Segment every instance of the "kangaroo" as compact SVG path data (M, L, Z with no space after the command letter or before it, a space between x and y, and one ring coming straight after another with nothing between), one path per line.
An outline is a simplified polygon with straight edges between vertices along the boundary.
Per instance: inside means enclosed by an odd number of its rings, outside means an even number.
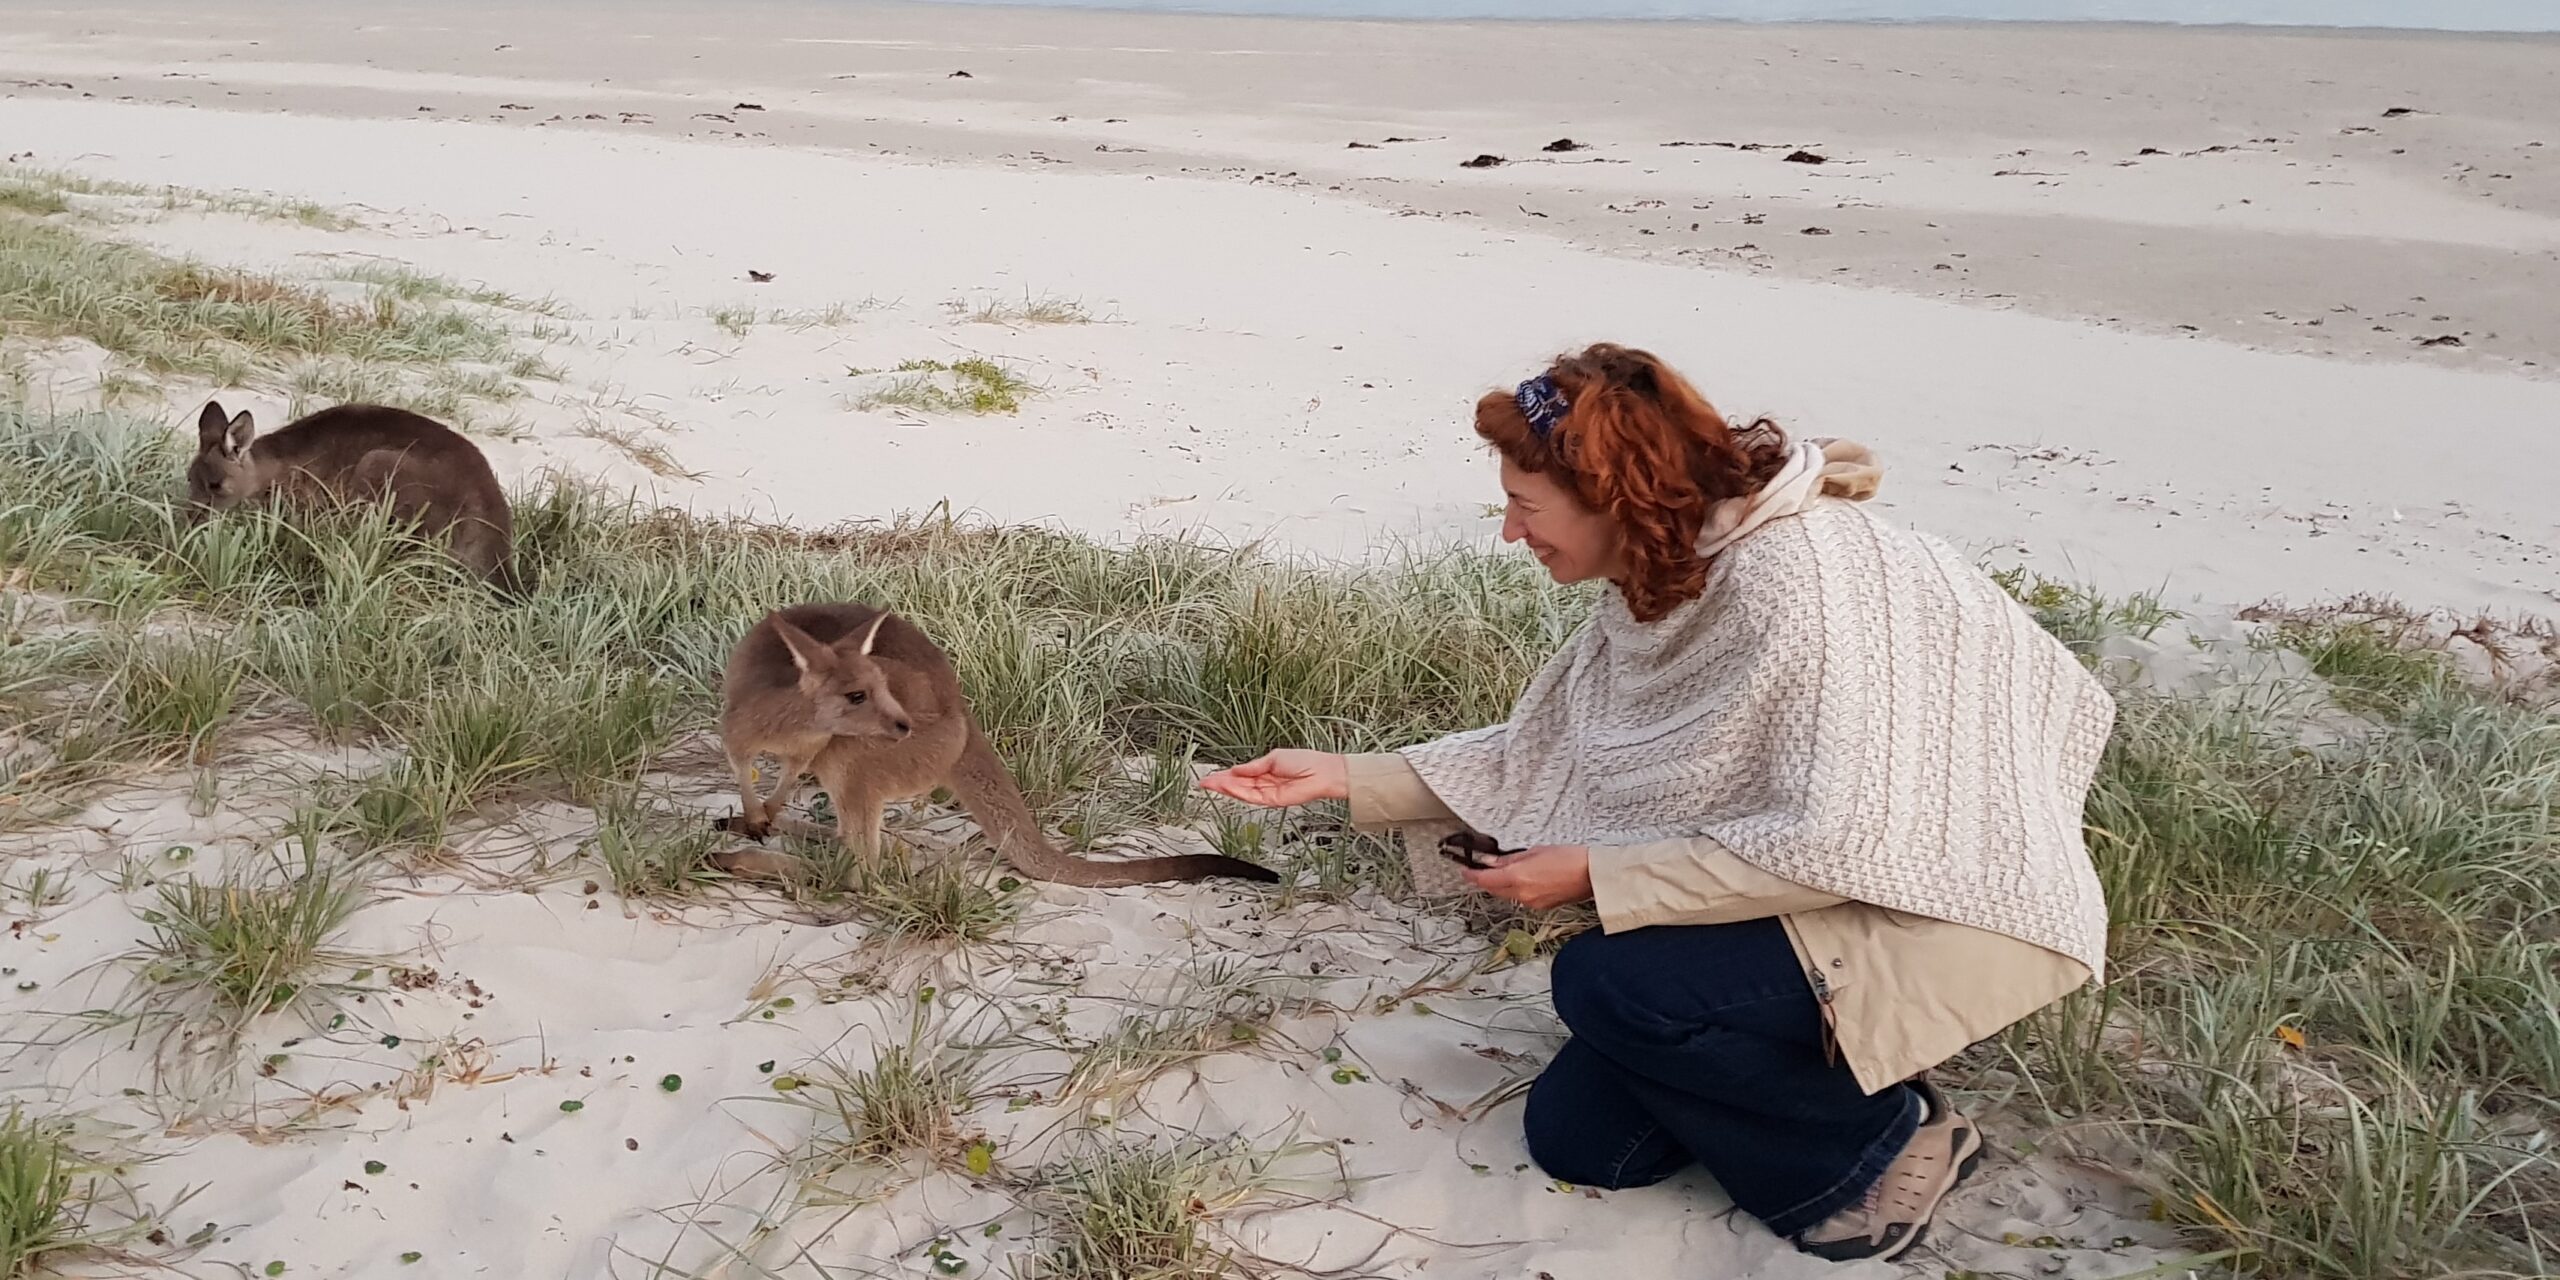
M371 502L389 494L395 517L416 523L422 535L444 535L455 559L507 591L523 589L512 564L512 518L506 495L481 451L465 437L428 417L388 406L349 404L320 410L260 437L249 412L227 415L218 401L208 401L198 417L199 450L188 470L189 522L244 503L282 498L311 503Z
M761 840L799 787L803 771L813 772L835 808L841 842L860 857L875 856L884 805L948 787L1006 861L1028 878L1072 885L1106 887L1229 876L1271 883L1279 877L1267 868L1223 855L1183 855L1121 861L1089 861L1053 848L966 703L947 655L920 628L889 611L857 603L795 605L768 614L735 645L724 672L720 736L741 792L742 814L725 828ZM794 860L748 853L726 860L731 870L776 875ZM753 766L759 752L778 757L781 775L770 796L759 796Z

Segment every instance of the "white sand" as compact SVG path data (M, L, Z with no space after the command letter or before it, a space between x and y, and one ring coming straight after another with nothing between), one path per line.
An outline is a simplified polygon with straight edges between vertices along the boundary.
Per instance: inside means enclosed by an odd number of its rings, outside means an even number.
M1113 536L1176 528L1333 556L1492 533L1493 472L1465 428L1469 401L1570 345L1607 337L1662 351L1727 407L1877 447L1892 509L2007 564L2223 605L2380 592L2456 609L2549 612L2560 589L2546 476L2560 473L2552 162L2520 147L2555 118L2550 42L2200 33L1402 27L906 10L753 10L721 26L650 10L523 19L382 7L354 34L285 9L206 16L162 4L1 16L0 152L96 176L313 199L359 215L356 232L190 213L125 229L160 248L308 275L378 258L559 304L545 354L565 367L488 447L509 476L562 465L689 505L817 524L951 506ZM442 976L432 991L370 994L337 1034L281 1051L276 1077L172 1092L134 1051L97 1042L0 1061L7 1082L137 1128L152 1194L207 1184L175 1221L223 1224L202 1258L318 1276L723 1274L713 1239L741 1239L811 1117L773 1104L768 1078L831 1046L859 1062L926 981L960 995L956 1013L1057 1004L1042 966L1063 965L1069 1035L1088 1036L1193 955L1242 954L1339 979L1275 1041L1170 1074L1122 1112L1125 1129L1341 1139L1341 1166L1308 1161L1313 1206L1241 1224L1244 1245L1287 1262L1400 1276L1831 1275L1742 1222L1702 1180L1590 1200L1522 1170L1516 1104L1452 1116L1553 1046L1541 971L1506 971L1381 1010L1373 1002L1481 953L1446 921L1379 904L1271 911L1260 895L1221 889L1049 891L1006 948L925 962L748 908L626 909L578 863L527 894L504 886L537 853L569 859L590 818L560 809L485 834L466 870L387 885L348 944ZM193 845L198 875L272 840L291 807L279 749L239 746L204 817L178 775L0 845L11 867L97 872L0 944L34 992L0 991L14 1034L116 991L79 974L146 931L108 875L122 856ZM2171 1256L2121 1183L2037 1156L1997 1161L1913 1268L2114 1276ZM757 1248L772 1269L930 1275L922 1246L947 1230L978 1275L1029 1229L995 1194L938 1173L848 1217L809 1213ZM1015 416L856 410L862 369L977 356L1006 361L1042 388ZM973 1114L1011 1168L1035 1160L1067 1111L989 1103ZM945 310L1033 297L1075 299L1096 324L977 323ZM1557 134L1607 144L1589 166L1453 167L1478 150L1525 158ZM95 352L42 351L43 390L72 405L97 398ZM1653 146L1672 137L1809 144L1856 165L1788 166L1772 153ZM2414 83L2429 95L2393 140L2345 134ZM2413 271L2444 320L2258 322L2407 310ZM1004 1058L995 1077L1032 1089L1066 1060L1055 1048ZM396 1100L428 1053L484 1074ZM2193 151L2261 136L2293 143L2117 165L2141 144ZM2225 84L2231 68L2282 66L2327 86ZM193 1097L222 1116L173 1128L145 1102ZM2021 146L2067 180L1987 174ZM2124 91L2094 105L2043 54ZM823 1004L844 974L873 975L886 990ZM731 334L713 310L799 313ZM280 388L221 389L279 422ZM2464 349L2412 349L2410 334L2469 328ZM662 449L690 479L642 468L629 443ZM725 805L712 768L683 775L709 810ZM1635 48L1653 55L1617 84L1598 71ZM1368 1079L1334 1084L1327 1045ZM208 388L172 391L173 428ZM1350 151L1392 133L1435 141Z
M387 231L341 236L237 219L145 227L144 237L216 260L290 267L306 254L371 255L567 305L579 340L547 351L574 374L563 392L522 412L537 438L506 464L610 465L610 448L569 434L589 416L658 428L662 445L701 482L664 490L670 500L818 523L951 505L1106 534L1187 526L1347 557L1392 538L1486 537L1492 473L1464 423L1473 395L1532 371L1544 354L1604 336L1650 346L1693 373L1722 405L1873 444L1891 468L1886 500L1904 516L1996 557L2119 590L2152 588L2229 603L2381 592L2445 605L2548 611L2559 583L2544 476L2560 472L2560 384L2506 374L2262 352L1903 296L1638 262L1291 191L1186 179L1012 173L741 145L413 121L389 123L16 99L0 110L8 145L110 177L262 191L383 211ZM1015 417L914 419L848 410L849 369L978 355L1012 362L1046 391ZM1078 300L1105 323L1021 328L957 322L941 306L1048 295ZM888 305L841 326L761 325L739 340L707 318L717 306L809 311L839 303Z

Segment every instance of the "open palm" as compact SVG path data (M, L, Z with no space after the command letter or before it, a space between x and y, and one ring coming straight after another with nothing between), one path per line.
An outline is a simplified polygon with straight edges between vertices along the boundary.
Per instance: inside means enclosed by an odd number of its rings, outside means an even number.
M1250 804L1265 807L1291 807L1319 800L1345 798L1348 794L1348 766L1343 757L1331 753L1300 749L1283 749L1202 778L1201 788Z

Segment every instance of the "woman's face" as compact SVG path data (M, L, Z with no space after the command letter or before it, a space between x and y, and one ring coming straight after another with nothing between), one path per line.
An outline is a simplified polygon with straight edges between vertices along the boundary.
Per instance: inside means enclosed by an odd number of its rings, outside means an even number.
M1545 475L1525 471L1506 458L1501 462L1501 478L1507 500L1502 535L1506 542L1523 542L1557 583L1566 584L1596 579L1615 580L1623 575L1621 535L1608 516L1585 508L1570 492Z

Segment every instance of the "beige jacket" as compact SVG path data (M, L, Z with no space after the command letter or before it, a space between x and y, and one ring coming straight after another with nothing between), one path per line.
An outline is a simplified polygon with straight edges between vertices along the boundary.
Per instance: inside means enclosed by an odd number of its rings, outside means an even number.
M1823 1009L1839 1052L1868 1093L1917 1075L2084 985L2092 975L2078 960L2004 935L1839 898L1768 875L1706 838L1591 849L1591 876L1602 927L1611 934L1645 926L1731 923L1774 916L1782 920ZM1456 822L1455 817L1401 756L1376 754L1350 756L1350 821L1364 829Z

